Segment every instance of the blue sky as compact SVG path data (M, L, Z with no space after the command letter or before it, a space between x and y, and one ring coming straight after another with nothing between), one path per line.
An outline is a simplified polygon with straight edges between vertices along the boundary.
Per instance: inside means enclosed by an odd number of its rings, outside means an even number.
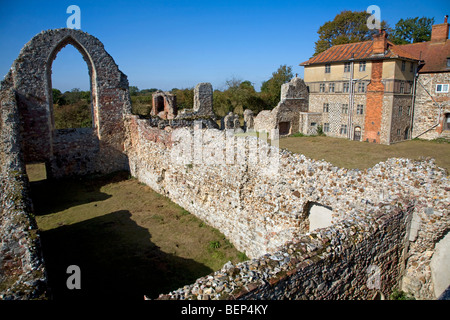
M251 81L258 91L262 81L269 79L279 66L285 64L293 67L293 72L303 76L303 68L297 65L312 56L318 28L343 10L361 11L374 4L381 8L381 19L386 20L392 28L399 19L419 16L434 17L437 23L442 23L445 14L450 14L450 1L444 1L356 1L249 1L245 0L235 1L184 1L170 0L148 1L83 1L79 0L61 1L0 1L0 74L6 75L13 62L26 42L43 30L66 27L66 20L71 15L66 13L67 6L74 4L81 8L81 29L100 39L119 67L128 77L130 85L136 85L139 89L154 88L166 89L192 87L201 82L211 82L216 89L224 89L226 79L234 78ZM80 54L71 46L67 46L58 55L53 64L53 86L64 91L76 87L86 91L89 86L87 67Z

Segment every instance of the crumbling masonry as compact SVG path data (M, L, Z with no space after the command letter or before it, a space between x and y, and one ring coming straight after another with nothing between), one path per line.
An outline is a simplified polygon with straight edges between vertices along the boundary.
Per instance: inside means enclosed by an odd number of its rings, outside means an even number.
M396 286L414 294L417 299L435 299L446 280L436 258L447 255L444 242L449 229L449 182L446 173L431 160L416 162L405 159L390 159L365 171L337 168L324 161L315 161L300 155L281 150L254 136L235 136L231 130L220 130L212 117L212 88L204 83L198 86L200 106L173 119L143 119L131 114L128 81L98 39L79 30L60 29L41 32L25 45L2 84L0 95L1 112L0 131L0 202L0 299L44 298L46 294L45 264L42 258L38 231L33 216L32 203L28 195L28 181L24 163L36 161L45 162L49 178L96 173L105 173L126 169L135 177L224 233L231 242L252 259L236 265L228 263L220 270L178 290L161 295L159 299L369 299L388 296ZM91 79L93 127L85 129L56 130L53 126L51 92L51 64L59 50L69 43L79 50L88 65ZM319 225L311 216L324 214ZM289 85L302 87L299 80ZM286 98L292 93L287 86Z

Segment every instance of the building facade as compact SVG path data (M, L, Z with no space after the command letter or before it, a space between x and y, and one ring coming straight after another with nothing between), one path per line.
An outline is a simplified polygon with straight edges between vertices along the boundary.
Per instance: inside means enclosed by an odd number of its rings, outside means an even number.
M339 45L333 47L300 64L305 67L304 79L309 89L309 106L308 113L313 113L317 120L317 114L321 114L320 124L324 133L329 136L345 138L354 140L385 144L390 144L414 138L427 129L428 135L423 134L420 136L433 138L446 133L444 128L450 128L450 120L448 109L448 93L449 73L448 62L450 55L448 36L448 24L446 19L444 24L433 26L433 32L431 41L414 45L395 45L388 40L386 32L382 31L369 41ZM435 93L437 97L430 94L430 90L422 88L422 82L430 83L429 87L438 88L447 92ZM306 135L311 124L305 122L300 125ZM436 51L439 51L439 63L431 63L436 57ZM439 106L432 105L437 101L442 101ZM303 120L308 118L303 115Z
M425 139L450 138L450 96L449 92L450 80L450 41L448 40L449 32L449 25L446 17L443 24L433 25L431 39L430 41L426 42L410 44L402 46L403 49L419 57L423 62L419 67L416 79L416 89L413 122L413 137L417 137Z

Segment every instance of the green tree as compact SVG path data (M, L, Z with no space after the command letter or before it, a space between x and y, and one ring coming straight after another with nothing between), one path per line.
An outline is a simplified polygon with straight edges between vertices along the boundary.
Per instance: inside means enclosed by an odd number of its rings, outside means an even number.
M170 92L176 96L177 108L180 109L189 108L187 109L193 108L194 93L194 89L192 88L187 88L183 89L173 88Z
M395 44L404 44L421 42L425 41L429 41L431 38L432 25L434 24L434 18L430 18L424 17L420 18L416 17L414 18L400 19L395 26L393 31L391 40Z
M137 86L129 86L129 90L130 96L137 96L139 92L139 90Z
M62 94L60 90L58 89L53 88L52 90L52 94L53 104L59 104L59 100L62 96Z
M277 71L272 73L272 77L268 80L263 82L261 88L262 99L266 100L266 103L273 108L277 105L280 99L281 89L281 85L290 81L293 77L292 70L292 66L281 65L277 70Z
M340 12L332 21L325 22L318 30L319 38L315 43L315 51L314 55L316 55L335 45L371 40L373 34L377 32L377 30L369 30L367 26L367 20L371 15L365 11L347 11L349 10ZM388 25L385 21L381 21L381 28L390 31Z

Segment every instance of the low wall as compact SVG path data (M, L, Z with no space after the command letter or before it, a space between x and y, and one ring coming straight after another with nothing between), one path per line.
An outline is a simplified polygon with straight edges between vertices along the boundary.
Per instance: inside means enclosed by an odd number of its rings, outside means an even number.
M0 299L32 299L45 298L46 282L46 274L41 252L38 230L32 212L32 206L28 193L28 180L26 176L21 154L19 128L20 123L14 91L9 90L2 93L0 107L1 114L0 129L1 147L0 154L0 237L1 241L0 248Z
M285 244L280 251L234 265L228 263L220 270L211 275L199 279L193 284L159 296L160 300L173 299L206 299L298 299L302 300L339 299L371 299L387 297L397 285L401 272L401 265L405 243L408 217L411 213L409 208L404 210L380 210L357 222L341 222L331 227L304 235Z

